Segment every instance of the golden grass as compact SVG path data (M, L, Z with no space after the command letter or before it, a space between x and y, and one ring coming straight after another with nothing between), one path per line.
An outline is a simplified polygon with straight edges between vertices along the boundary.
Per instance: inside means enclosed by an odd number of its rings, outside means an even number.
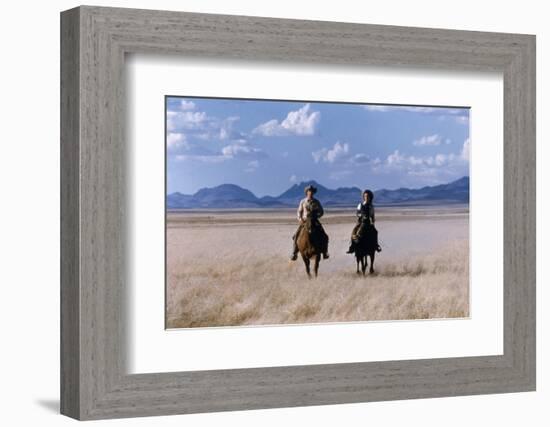
M337 322L469 317L469 252L467 240L454 240L427 254L419 254L386 261L384 251L375 264L376 275L356 276L354 258L338 253L339 261L329 268L333 258L322 262L318 279L307 280L302 260L291 263L286 260L286 250L277 247L275 252L262 252L255 244L243 245L236 250L240 234L234 232L223 242L228 246L209 255L206 246L178 250L178 241L174 236L169 243L167 297L167 327L172 328ZM287 237L285 245L289 246Z

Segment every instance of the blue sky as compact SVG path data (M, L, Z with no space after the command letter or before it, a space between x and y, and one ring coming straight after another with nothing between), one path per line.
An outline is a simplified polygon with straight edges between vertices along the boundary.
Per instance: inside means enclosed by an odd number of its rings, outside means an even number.
M166 123L167 165L167 193L178 192L191 194L204 187L211 187L225 183L237 184L250 190L258 196L278 195L295 183L312 179L330 188L355 186L376 189L406 186L412 188L448 182L469 174L469 109L452 107L402 106L308 102L167 97Z

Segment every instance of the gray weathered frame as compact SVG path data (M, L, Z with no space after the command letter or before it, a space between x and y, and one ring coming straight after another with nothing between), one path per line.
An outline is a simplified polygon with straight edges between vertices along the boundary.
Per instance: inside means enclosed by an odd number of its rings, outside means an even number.
M535 36L371 25L82 6L61 13L61 413L79 419L93 419L298 406L474 394L528 391L535 389ZM128 375L125 370L125 286L126 270L124 96L124 57L131 52L165 53L191 56L253 59L348 65L377 65L431 67L440 69L500 71L504 79L504 355L491 356L245 369Z

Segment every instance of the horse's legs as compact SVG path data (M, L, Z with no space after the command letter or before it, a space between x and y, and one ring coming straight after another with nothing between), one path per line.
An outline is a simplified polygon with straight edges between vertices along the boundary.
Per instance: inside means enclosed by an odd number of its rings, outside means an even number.
M317 254L315 258L314 269L314 273L316 278L318 276L318 272L320 260L321 255L319 254Z
M303 255L302 254L302 259L303 259L308 277L311 277L310 266L310 262L309 258Z
M370 268L369 273L372 274L374 273L374 266L375 252L371 252L373 253L369 254L371 262L370 264Z
M355 272L358 274L360 274L360 262L362 262L362 258L361 258L358 256L356 256L357 271Z
M365 272L368 264L367 260L367 256L365 254L362 258L362 274L365 275Z

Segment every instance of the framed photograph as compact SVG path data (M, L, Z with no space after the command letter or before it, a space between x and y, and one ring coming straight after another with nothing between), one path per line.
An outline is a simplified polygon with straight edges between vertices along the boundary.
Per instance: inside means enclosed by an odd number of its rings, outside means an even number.
M61 13L61 233L61 412L76 419L97 419L526 391L535 390L535 36L82 6Z
M469 317L469 107L403 106L324 102L166 96L166 287L166 328L180 328ZM370 280L356 279L369 273Z

